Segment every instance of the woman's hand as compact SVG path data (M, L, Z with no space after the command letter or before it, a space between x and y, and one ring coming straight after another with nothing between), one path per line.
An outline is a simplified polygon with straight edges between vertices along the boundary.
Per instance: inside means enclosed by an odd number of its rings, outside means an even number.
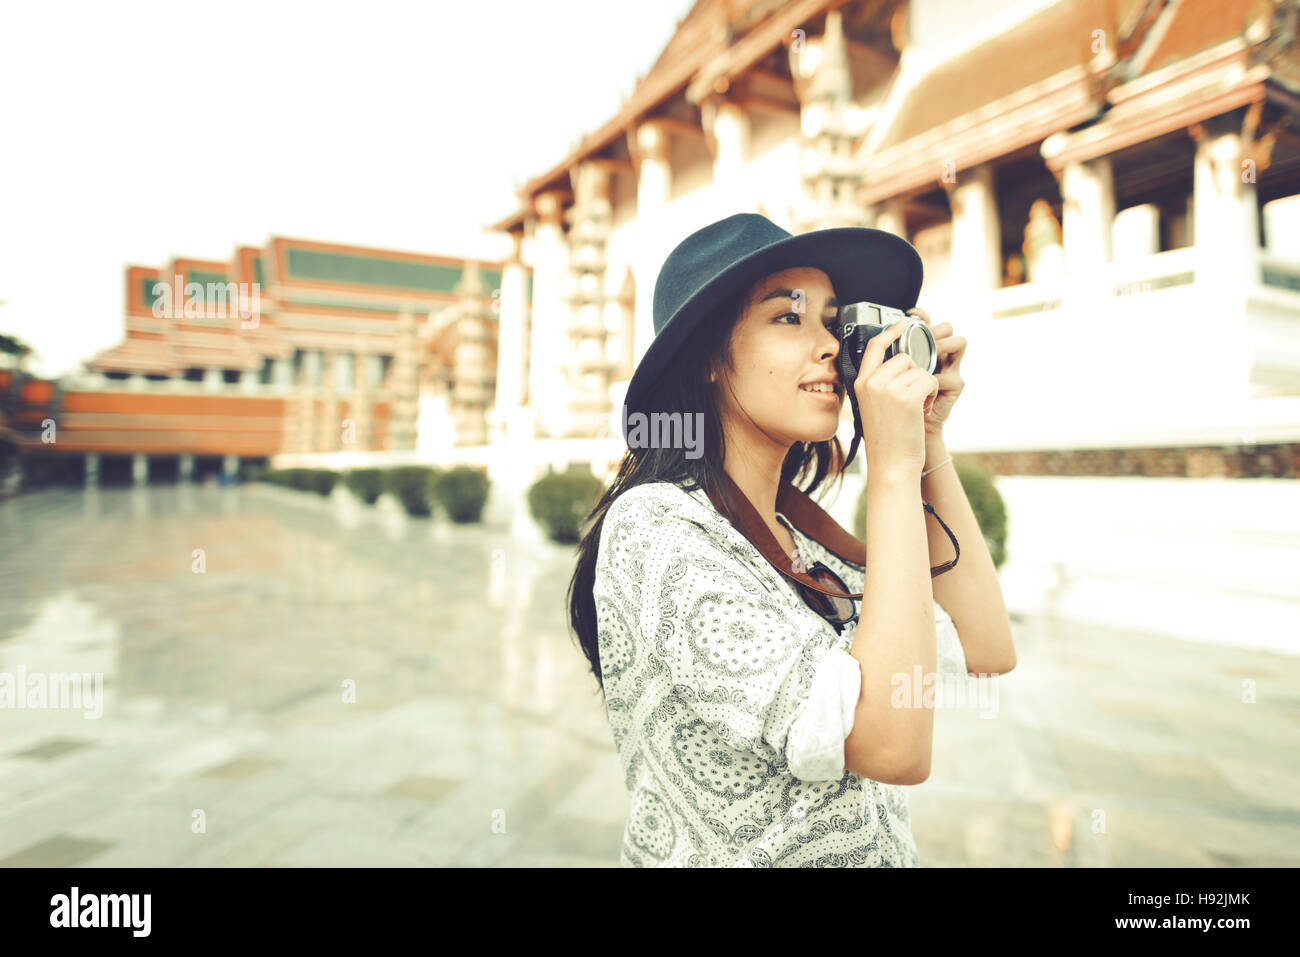
M953 335L952 324L946 323L934 326L925 310L915 307L906 311L921 318L930 326L936 341L938 356L935 376L939 385L939 392L924 416L924 431L926 439L942 436L942 428L964 386L964 382L959 372L960 361L964 355L967 342L963 337Z
M868 340L854 385L862 422L868 472L896 473L901 477L916 478L925 464L926 447L923 423L924 409L939 392L938 378L919 368L908 355L900 353L882 362L887 347L897 341L905 323L901 320Z

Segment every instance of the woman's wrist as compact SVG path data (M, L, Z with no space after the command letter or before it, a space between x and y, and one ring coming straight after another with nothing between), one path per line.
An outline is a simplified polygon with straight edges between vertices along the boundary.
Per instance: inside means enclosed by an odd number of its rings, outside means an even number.
M927 471L943 462L950 456L941 433L933 436L926 436L925 443L925 460L922 471Z

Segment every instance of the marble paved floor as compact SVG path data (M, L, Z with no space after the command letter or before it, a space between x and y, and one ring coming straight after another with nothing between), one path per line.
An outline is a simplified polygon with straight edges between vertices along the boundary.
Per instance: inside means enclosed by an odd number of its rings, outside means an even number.
M0 866L274 865L617 866L626 800L601 701L565 626L563 601L574 550L498 528L409 519L394 511L253 484L233 489L166 487L46 491L0 503L0 674L27 675L26 707L0 707ZM944 708L937 716L931 778L908 791L921 861L926 866L1300 866L1300 659L1033 619L1016 623L1019 665L981 706ZM39 707L31 683L70 673L103 674L99 697L92 682L58 707Z

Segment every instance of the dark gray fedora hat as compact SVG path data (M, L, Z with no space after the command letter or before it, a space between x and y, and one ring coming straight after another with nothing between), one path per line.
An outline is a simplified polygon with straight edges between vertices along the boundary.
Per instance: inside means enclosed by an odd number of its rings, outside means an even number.
M624 400L627 413L656 411L655 394L672 377L679 348L700 323L728 321L718 310L728 299L769 274L793 267L814 267L826 272L841 304L865 300L905 310L915 306L922 282L922 262L916 249L904 239L886 231L861 227L836 227L794 235L757 213L738 213L704 227L684 239L667 257L656 280L653 302L654 339L638 363Z

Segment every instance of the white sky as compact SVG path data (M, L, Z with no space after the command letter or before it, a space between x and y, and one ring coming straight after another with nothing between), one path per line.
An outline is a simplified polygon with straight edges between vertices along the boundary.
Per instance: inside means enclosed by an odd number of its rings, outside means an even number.
M498 259L509 249L504 237L483 234L483 227L514 209L514 186L559 162L578 138L609 118L657 56L694 0L598 0L300 3L225 1L218 3L3 3L0 10L0 332L16 335L37 350L28 366L39 375L60 375L123 337L124 265L162 265L173 255L228 260L237 244L261 245L276 235Z

